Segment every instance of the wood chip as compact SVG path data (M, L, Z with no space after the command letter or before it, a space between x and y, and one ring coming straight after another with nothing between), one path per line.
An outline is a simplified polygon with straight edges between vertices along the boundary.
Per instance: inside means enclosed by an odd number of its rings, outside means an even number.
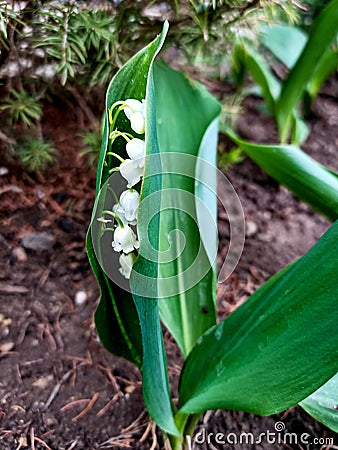
M5 193L8 192L21 193L23 192L21 188L15 185L7 185L1 188L0 189L0 195Z

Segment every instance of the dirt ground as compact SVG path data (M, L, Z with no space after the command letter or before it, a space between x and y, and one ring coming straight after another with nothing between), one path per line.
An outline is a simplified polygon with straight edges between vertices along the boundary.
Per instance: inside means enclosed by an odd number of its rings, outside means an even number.
M58 165L41 176L30 175L1 159L1 164L10 170L0 178L0 450L36 449L69 450L114 448L163 449L162 437L145 412L141 392L141 378L139 372L130 364L107 353L98 342L93 323L93 314L98 301L99 291L86 257L84 242L94 197L95 171L87 168L85 159L78 156L81 140L79 136L79 117L62 102L46 106L42 127L44 135L54 141L59 152ZM248 223L248 235L240 263L228 281L217 288L220 319L232 311L273 274L308 250L329 227L329 222L296 199L249 160L245 160L226 171L241 200ZM234 433L251 432L256 436L267 431L274 432L276 422L281 421L289 432L310 434L311 440L322 439L318 444L305 445L264 442L257 444L217 444L213 436L210 443L195 444L195 449L321 449L338 448L338 437L311 418L298 406L275 416L261 417L239 412L209 411L199 423L209 433ZM337 80L331 80L325 92L316 102L313 115L310 119L311 135L303 148L319 161L337 171L337 143L338 108L334 94L337 90ZM262 142L274 141L276 137L272 119L260 112L261 102L251 97L245 100L245 113L238 121L238 129L242 136ZM165 332L171 376L176 380L181 360L177 348ZM23 239L33 232L46 232L45 248L32 250ZM219 257L224 256L228 243L228 225L221 215L219 221ZM226 138L221 138L221 152L229 146ZM324 439L329 437L334 437L334 446Z

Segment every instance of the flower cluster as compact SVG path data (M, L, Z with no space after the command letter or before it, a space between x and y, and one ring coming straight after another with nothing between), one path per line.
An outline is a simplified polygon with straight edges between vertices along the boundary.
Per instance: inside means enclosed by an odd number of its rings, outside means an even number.
M123 178L127 181L127 190L123 191L119 199L118 203L113 206L113 215L116 219L118 224L114 231L114 238L112 244L113 249L117 252L122 252L119 258L120 267L119 271L125 278L129 279L136 257L134 251L139 248L139 242L135 233L131 227L137 225L137 217L140 194L133 188L140 180L144 173L145 151L145 141L130 134L121 132L117 130L113 130L110 136L113 142L118 136L123 137L126 141L126 151L128 155L129 159L124 159L114 153L109 153L122 161L118 169ZM113 127L118 113L122 110L130 121L130 125L133 131L139 135L145 134L145 100L140 101L133 99L128 99L113 105L112 109L118 104L120 105L117 113L111 123Z

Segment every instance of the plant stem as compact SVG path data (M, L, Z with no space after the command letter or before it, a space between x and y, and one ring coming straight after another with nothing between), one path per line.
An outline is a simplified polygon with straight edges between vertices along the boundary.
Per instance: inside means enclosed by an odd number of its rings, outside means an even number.
M184 414L176 414L175 418L175 422L178 429L182 435L181 437L173 436L168 434L168 438L170 443L171 450L191 450L191 447L188 437L192 438L195 429L198 422L200 418L201 414L190 414L192 415Z

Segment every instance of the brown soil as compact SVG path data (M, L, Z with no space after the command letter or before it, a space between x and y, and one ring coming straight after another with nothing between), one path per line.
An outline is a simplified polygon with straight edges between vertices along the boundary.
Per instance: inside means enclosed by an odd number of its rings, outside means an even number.
M80 143L78 117L62 104L46 107L42 132L54 141L59 152L58 165L42 176L27 175L15 165L7 164L10 173L0 177L0 296L0 450L39 449L68 450L118 448L163 449L163 440L145 412L141 392L141 378L139 372L130 364L107 353L98 342L93 323L93 314L98 301L99 291L85 254L84 239L90 217L94 194L95 174L78 155ZM247 158L226 172L238 193L251 228L240 263L228 282L218 287L220 318L228 314L270 276L304 253L316 242L329 226L328 222L281 187ZM311 418L299 408L295 407L277 416L261 417L239 412L211 412L206 414L200 424L210 433L231 433L251 432L256 436L267 431L274 432L275 421L283 421L288 431L300 434L306 431L312 439L329 437L335 435ZM312 132L304 148L319 161L337 170L337 138L338 110L333 98L327 95L316 102L314 115L310 120ZM238 128L243 136L262 142L274 140L275 132L271 118L258 113L260 102L249 97L245 103L246 112L239 121ZM20 262L20 244L24 236L33 231L47 231L55 237L55 243L51 251L26 251L27 259ZM196 444L196 449L230 449L333 448L326 445L315 444L310 446L265 442L255 445L217 444L213 435L210 444ZM166 337L169 352L170 373L176 380L180 361L176 346ZM220 258L227 248L228 225L220 218ZM76 304L75 297L78 291L85 291L88 297L82 305Z

